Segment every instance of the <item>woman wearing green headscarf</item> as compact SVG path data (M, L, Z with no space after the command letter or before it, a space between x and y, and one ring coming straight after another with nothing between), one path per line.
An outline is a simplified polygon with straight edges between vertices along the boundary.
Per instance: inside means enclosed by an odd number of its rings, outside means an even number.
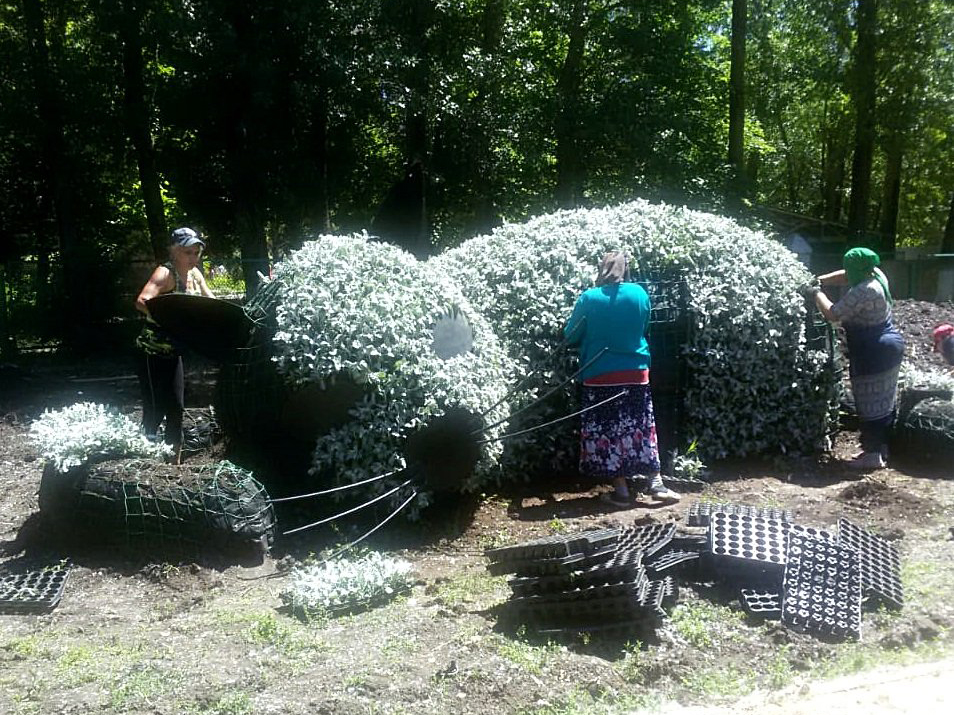
M820 289L815 289L815 302L827 320L840 322L845 330L848 353L850 382L860 425L861 454L852 460L851 467L867 470L885 467L887 433L895 417L898 375L904 348L903 338L892 323L892 299L886 275L878 268L880 257L868 248L852 248L843 257L843 270L819 276L821 286L851 286L846 294L834 304Z

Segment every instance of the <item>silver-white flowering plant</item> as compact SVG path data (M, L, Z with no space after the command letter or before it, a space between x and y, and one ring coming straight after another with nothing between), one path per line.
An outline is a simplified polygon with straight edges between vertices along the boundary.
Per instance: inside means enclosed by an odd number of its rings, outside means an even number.
M273 361L288 384L297 388L312 385L322 388L342 379L363 387L363 396L349 408L349 421L317 436L310 473L317 477L328 475L338 483L345 484L406 467L403 452L406 436L455 407L485 418L485 424L506 420L508 407L501 402L514 368L487 320L471 307L454 281L431 263L422 263L399 248L358 235L322 236L306 244L275 267L274 280L279 284L280 300L276 309L277 330L273 339ZM473 348L449 357L441 357L434 349L436 325L448 316L463 317L473 334ZM475 472L461 487L472 490L499 476L500 443L483 442ZM395 482L387 478L365 488L372 496L390 489ZM411 517L428 503L429 495L425 490L407 511ZM502 425L488 431L489 438L501 433ZM390 501L404 499L400 491Z
M951 391L954 395L954 376L938 369L922 370L908 363L902 363L901 370L899 374L899 389L906 389L935 390L942 391Z
M834 376L827 366L828 354L807 341L805 303L796 289L812 277L793 254L776 241L723 217L667 205L637 201L609 208L562 211L518 225L505 225L488 236L476 237L430 261L455 278L467 298L493 324L510 355L519 356L521 371L537 368L526 392L526 400L576 370L576 362L554 354L561 342L562 329L580 292L592 286L599 258L608 250L623 249L631 258L632 273L647 275L664 271L687 280L690 337L683 348L691 376L686 396L686 433L697 441L699 450L707 459L769 451L808 451L822 444L829 425L829 401L834 397ZM506 468L519 473L571 444L576 426L569 420L562 429L541 430L512 451ZM548 409L534 408L535 420L571 411L573 401L550 400Z
M413 578L410 564L403 560L383 555L377 552L369 552L357 559L340 559L297 567L290 573L287 587L279 594L284 604L297 612L311 616L327 614L353 607L358 607L383 602L410 586Z
M165 458L173 452L167 444L150 442L134 422L114 409L98 403L82 402L57 410L46 410L30 427L30 437L44 459L53 464L57 471L63 472L92 460L127 457Z

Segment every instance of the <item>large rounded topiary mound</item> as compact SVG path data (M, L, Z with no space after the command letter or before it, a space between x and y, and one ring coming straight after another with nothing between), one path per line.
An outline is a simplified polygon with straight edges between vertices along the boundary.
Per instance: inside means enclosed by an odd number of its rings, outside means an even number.
M452 279L400 249L359 236L323 236L309 242L274 269L277 288L272 358L282 379L298 394L314 393L319 402L337 385L348 385L346 415L316 436L311 472L322 484L354 482L408 466L408 472L364 487L371 493L382 493L413 474L423 490L414 506L426 506L430 490L471 490L495 475L501 444L481 441L470 433L483 425L507 419L507 406L500 403L513 368L485 318L472 308ZM398 492L391 500L402 500L406 493ZM501 425L488 434L500 434Z
M497 229L492 235L475 238L431 261L456 279L464 294L495 328L507 351L526 366L545 365L532 381L526 399L566 375L572 362L551 359L560 342L562 328L579 293L592 285L596 264L604 251L621 248L631 256L635 276L666 272L686 278L688 290L689 338L683 349L689 367L685 432L708 458L771 451L807 451L822 443L828 429L829 402L834 390L827 352L810 345L806 337L806 307L796 288L811 277L792 252L760 233L744 228L730 219L672 206L639 201L605 209L565 211ZM563 430L543 430L514 454L513 470L540 465L545 455L565 451L574 424ZM572 407L549 400L547 409L534 408L538 421Z

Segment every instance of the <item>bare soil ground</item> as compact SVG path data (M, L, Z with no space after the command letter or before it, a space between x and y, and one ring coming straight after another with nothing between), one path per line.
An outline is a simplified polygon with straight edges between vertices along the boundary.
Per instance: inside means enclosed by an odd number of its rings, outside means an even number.
M211 559L192 564L106 551L94 544L52 542L36 517L41 465L27 439L29 422L43 410L85 399L107 402L135 415L138 386L123 361L35 361L21 369L0 369L0 568L16 569L71 560L73 566L61 604L49 615L0 615L0 713L479 713L613 713L645 708L675 709L736 701L761 702L774 692L798 694L803 685L876 667L939 659L950 655L954 604L954 485L950 467L900 462L861 479L844 468L844 458L854 450L854 434L842 433L832 453L811 458L746 460L712 465L711 486L674 507L645 502L625 511L606 511L598 492L568 481L518 486L504 492L442 505L424 523L385 529L372 541L373 548L394 551L413 564L418 581L411 592L382 607L348 616L302 623L279 608L283 578L266 578L306 555L347 538L351 532L313 531L279 542L272 557L255 567ZM686 506L699 499L791 508L798 522L825 528L844 515L893 541L902 552L905 610L865 612L861 643L830 644L743 616L733 593L710 585L683 589L668 622L630 642L550 642L499 627L496 608L509 596L505 578L488 575L483 549L529 538L608 524L684 521ZM912 358L930 361L930 329L954 313L946 306L923 307L907 300L896 313L928 337L906 333ZM191 376L190 405L208 404L207 387L215 372L200 365Z

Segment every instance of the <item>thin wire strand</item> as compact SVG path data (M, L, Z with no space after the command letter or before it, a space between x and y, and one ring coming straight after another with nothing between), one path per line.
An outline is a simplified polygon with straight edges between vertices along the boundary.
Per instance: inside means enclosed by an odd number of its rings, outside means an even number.
M532 370L511 390L506 393L503 397L481 413L479 416L484 417L494 409L515 395L524 388L526 384L534 374L539 370L539 366ZM586 316L583 316L570 333L570 335L563 338L547 359L542 362L543 366L548 363L568 344L571 337L577 330L581 326L586 322Z
M609 398L571 414L526 429L492 438L477 441L477 444L482 444L500 441L540 429L580 415L617 399L626 394L625 390Z
M352 483L336 487L300 495L270 499L270 503L284 502L312 497L349 489L366 484L374 482L403 471L399 469L378 476Z
M358 506L352 508L340 513L294 529L282 533L287 535L312 528L334 520L360 510L398 491L409 484L413 480L409 479L396 487Z
M385 518L373 528L357 539L351 542L338 550L330 556L323 560L322 563L326 563L339 556L347 550L351 548L369 536L387 523L391 519L403 510L414 499L420 494L415 490L408 499L403 502L399 507Z
M527 405L513 412L506 418L498 421L492 424L473 431L471 435L484 433L497 426L511 420L516 416L535 406L543 401L574 379L584 371L610 349L605 346L601 351L561 383L553 388L543 395Z

